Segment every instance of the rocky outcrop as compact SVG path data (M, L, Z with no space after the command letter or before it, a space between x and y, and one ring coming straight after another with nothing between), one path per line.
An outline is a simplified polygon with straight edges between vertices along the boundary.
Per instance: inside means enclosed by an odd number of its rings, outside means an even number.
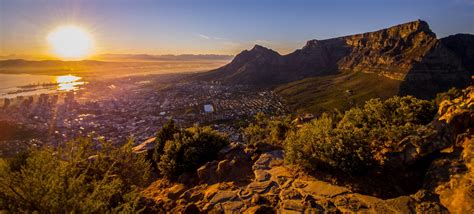
M474 127L474 87L469 87L463 91L463 95L452 100L445 100L440 104L436 119L419 131L418 135L412 135L407 137L397 144L395 152L392 150L388 151L383 155L386 159L382 161L385 164L393 167L400 166L406 166L412 164L429 155L447 148L453 146L453 142L456 142L458 137L462 134L470 131L471 128Z
M164 180L155 181L144 193L146 197L154 199L157 205L167 212L181 212L191 207L196 211L218 213L257 213L261 212L270 213L296 213L345 212L384 213L445 212L445 208L434 199L424 196L422 192L409 196L403 196L386 200L353 192L348 188L321 181L309 176L300 175L283 162L284 153L280 150L276 150L261 154L252 166L255 177L245 184L240 184L230 181L211 184L185 185Z
M153 137L146 140L138 145L134 147L133 147L132 151L137 154L151 154L153 151L155 147L156 143L156 137Z
M225 66L201 75L200 78L206 80L217 80L227 84L244 84L256 86L273 86L310 77L334 74L341 72L359 72L374 73L392 79L404 82L400 87L400 95L409 94L424 98L434 96L437 92L444 91L452 87L464 87L470 84L470 74L462 64L469 64L471 50L459 51L457 45L447 39L443 42L439 41L426 22L418 20L378 31L324 40L310 40L304 47L289 54L282 56L272 50L257 45L249 51L245 50L235 57L233 61ZM445 47L444 43L449 44L449 48Z
M471 132L471 136L466 136L458 141L458 146L443 151L444 157L433 161L428 171L425 179L424 188L439 196L440 203L453 213L474 213L474 143L474 139Z

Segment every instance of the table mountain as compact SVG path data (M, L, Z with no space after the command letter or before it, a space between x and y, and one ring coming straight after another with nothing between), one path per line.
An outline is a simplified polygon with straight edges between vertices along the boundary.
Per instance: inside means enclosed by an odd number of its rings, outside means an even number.
M471 67L472 49L465 50L460 47L458 40L469 39L472 35L462 36L457 36L443 40L438 40L425 21L418 20L377 31L323 40L310 40L303 48L286 55L281 55L274 51L257 45L252 50L246 50L237 55L231 63L222 67L198 76L203 80L216 80L228 84L243 84L255 86L272 87L286 83L312 77L323 76L354 72L372 73L390 79L400 81L400 87L396 90L398 94L405 95L409 94L424 98L433 97L437 92L444 91L452 87L464 87L470 84L470 74L465 67Z

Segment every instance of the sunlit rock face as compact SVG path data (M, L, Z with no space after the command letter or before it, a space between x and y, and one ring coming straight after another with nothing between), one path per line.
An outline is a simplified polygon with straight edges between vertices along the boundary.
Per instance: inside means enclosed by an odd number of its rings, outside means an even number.
M351 53L338 62L339 69L344 70L367 72L380 74L394 79L403 80L406 75L416 62L420 62L423 58L437 43L436 35L430 30L428 24L423 21L415 21L378 31L340 38L351 48Z

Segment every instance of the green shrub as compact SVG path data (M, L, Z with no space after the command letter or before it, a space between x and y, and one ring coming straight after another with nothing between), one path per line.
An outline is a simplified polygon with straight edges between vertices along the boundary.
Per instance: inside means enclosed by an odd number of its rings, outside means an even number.
M249 144L257 146L263 144L278 145L282 145L282 143L286 137L286 134L294 127L291 125L291 121L289 117L285 117L275 118L272 119L260 112L255 115L254 122L245 128L243 131L245 141Z
M296 132L291 132L285 142L285 158L287 162L299 165L309 170L314 170L319 167L326 168L332 168L350 172L355 172L359 170L364 170L372 164L370 157L370 149L367 143L359 140L360 133L336 128L336 124L330 116L324 114L319 118L315 119L304 125L301 129Z
M393 97L385 101L378 99L369 100L362 108L353 108L345 112L342 118L338 120L336 116L331 117L325 114L319 118L315 119L298 130L289 134L285 141L286 161L293 164L298 164L309 170L314 170L318 167L326 167L352 173L363 173L375 164L374 154L378 152L385 147L393 145L408 135L416 133L417 129L431 121L435 113L435 109L432 102L417 99L408 95L407 97Z
M117 148L103 141L96 144L89 138L82 138L70 142L60 148L49 148L33 149L13 159L0 159L0 210L9 210L17 212L64 213L68 212L89 213L118 212L139 212L138 200L140 199L139 188L147 185L150 165L145 159L132 153L132 141L121 147Z
M166 124L164 124L160 131L157 133L155 142L156 142L153 155L153 160L154 158L155 163L159 163L162 155L163 155L165 147L167 141L173 140L175 134L181 132L180 128L176 126L173 120L169 120Z
M186 129L179 129L171 122L158 133L157 142L155 149L154 159L158 169L163 176L168 177L175 177L180 175L185 172L189 172L193 171L206 162L217 159L217 155L219 150L228 144L228 139L209 127L199 127L197 126Z

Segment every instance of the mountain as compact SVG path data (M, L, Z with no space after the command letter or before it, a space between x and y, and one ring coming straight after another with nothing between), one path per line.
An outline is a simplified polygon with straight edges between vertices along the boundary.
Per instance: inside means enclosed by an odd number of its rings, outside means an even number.
M212 79L225 80L234 84L249 84L253 85L266 84L273 84L274 82L286 80L281 76L272 76L276 78L268 78L268 75L273 73L278 73L280 66L281 55L274 51L258 45L256 45L250 50L245 50L240 53L228 64L216 70L215 70L203 75ZM268 71L273 71L272 73Z
M405 95L409 94L424 98L433 97L437 92L444 91L452 87L464 87L470 84L470 75L464 65L470 66L469 61L472 51L464 51L454 42L438 40L425 21L418 20L377 31L323 40L310 40L303 48L283 56L272 50L256 45L253 49L244 51L237 55L229 64L199 76L203 80L216 80L228 84L243 84L261 87L275 87L287 83L311 77L318 77L362 72L381 76L387 79L395 80L401 82L395 89L397 94ZM470 38L471 34L465 37Z

